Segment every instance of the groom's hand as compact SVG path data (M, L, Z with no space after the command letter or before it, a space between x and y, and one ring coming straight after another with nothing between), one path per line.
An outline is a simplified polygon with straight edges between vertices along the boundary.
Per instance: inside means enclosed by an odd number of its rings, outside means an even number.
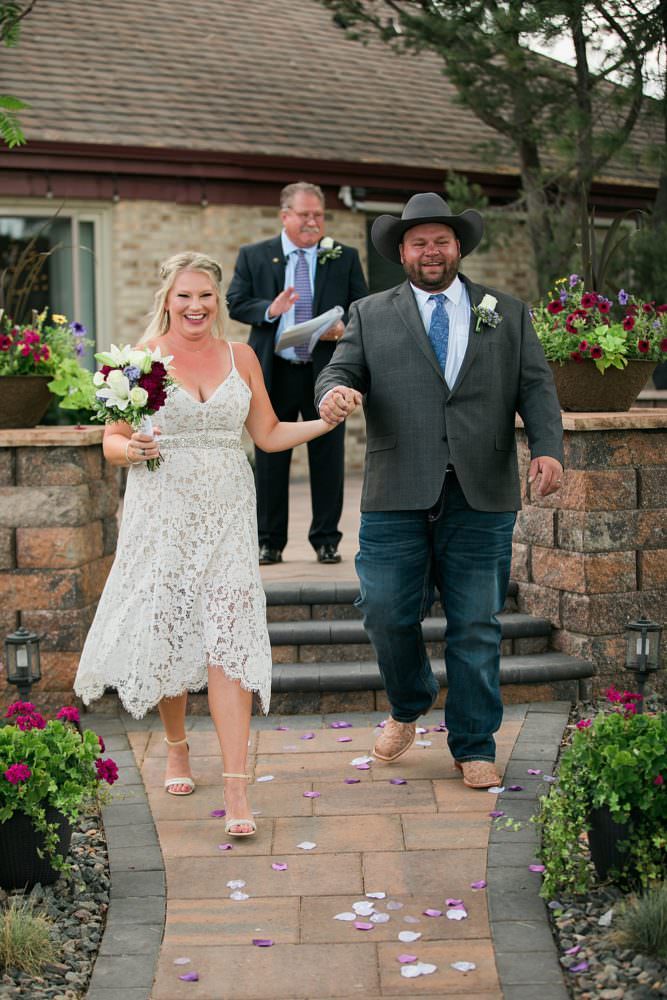
M319 411L320 417L330 424L339 424L362 403L362 395L358 391L346 386L336 386L325 395L320 404Z

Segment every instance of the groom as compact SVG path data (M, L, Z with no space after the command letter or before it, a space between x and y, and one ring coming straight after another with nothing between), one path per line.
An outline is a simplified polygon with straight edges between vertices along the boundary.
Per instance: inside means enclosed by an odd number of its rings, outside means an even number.
M332 360L315 383L321 417L333 422L344 418L346 402L363 394L368 432L357 567L365 628L374 646L392 712L373 750L379 761L394 762L414 743L417 718L429 710L439 691L423 642L420 624L433 599L433 585L439 588L446 619L446 666L448 687L445 716L450 750L467 786L486 789L501 782L495 767L495 734L502 720L499 672L501 630L496 616L504 605L510 572L512 531L521 500L515 437L515 413L523 418L531 452L529 478L540 497L558 490L562 473L562 423L553 381L525 305L513 296L475 284L459 273L459 261L478 246L483 233L483 217L471 209L454 216L439 194L423 193L410 198L400 219L385 214L374 221L370 238L381 256L404 267L407 281L352 305L348 326Z

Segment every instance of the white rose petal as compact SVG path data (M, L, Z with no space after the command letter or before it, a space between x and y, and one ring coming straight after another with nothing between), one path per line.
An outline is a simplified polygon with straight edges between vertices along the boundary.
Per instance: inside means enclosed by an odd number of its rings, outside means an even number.
M386 923L391 919L389 914L385 913L373 913L370 917L371 922L376 923Z
M143 407L146 403L148 399L148 394L146 390L139 386L135 386L130 391L129 398L132 405L136 407Z
M357 915L362 916L370 916L374 911L374 906L372 903L365 901L361 901L353 903L352 908Z
M367 898L379 899L383 899L387 896L385 892L370 892L366 893Z
M480 303L479 309L485 309L494 310L497 303L497 298L487 293L484 296Z
M461 972L473 971L476 967L475 963L462 961L451 963L451 968Z
M401 931L398 935L399 940L404 943L409 943L413 942L417 940L422 936L421 932Z
M315 842L304 841L296 845L299 848L303 850L308 850L308 851L313 849L317 846Z
M334 243L334 239L328 236L326 236L321 239L320 243L320 247L325 250L333 249Z
M373 758L369 756L361 756L353 759L350 763L354 766L361 764L371 763L373 760Z
M448 919L453 920L459 921L467 918L468 914L466 910L462 908L455 908L447 910L446 915Z
M333 920L334 919L342 921L353 921L357 919L357 914L350 912L343 912L334 916Z

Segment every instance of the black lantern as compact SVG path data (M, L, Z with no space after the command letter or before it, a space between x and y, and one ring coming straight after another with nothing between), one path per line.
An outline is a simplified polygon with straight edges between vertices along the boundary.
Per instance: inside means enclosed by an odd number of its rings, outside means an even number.
M41 637L20 626L15 632L6 637L4 642L7 677L8 682L17 685L19 696L22 700L29 700L31 686L41 679L39 642Z
M626 650L625 667L637 674L639 691L643 698L638 707L639 712L643 712L643 702L644 686L649 674L658 670L660 665L660 642L662 630L662 625L644 618L627 624L625 632Z

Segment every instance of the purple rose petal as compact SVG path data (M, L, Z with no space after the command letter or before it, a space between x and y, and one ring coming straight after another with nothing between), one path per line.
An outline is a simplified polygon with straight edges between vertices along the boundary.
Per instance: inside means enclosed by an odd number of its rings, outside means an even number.
M271 866L273 870L278 871L282 871L287 870L288 866L286 863L272 863L272 865Z
M370 764L366 763L361 764L355 765L356 769L361 770L369 770L370 768Z
M407 780L403 778L391 778L390 780L389 778L389 783L396 785L403 785L407 783Z
M332 729L338 729L351 728L352 724L349 722L340 720L342 721L336 721L330 724Z
M548 783L554 783L558 780L555 776L545 774L544 776L543 774L543 781L544 781Z
M564 952L565 955L576 955L580 951L582 946L578 944L571 947Z
M523 786L519 785L510 785L512 786L508 786L508 791L515 792L521 791L523 790Z
M402 954L397 957L397 961L402 964L412 962L417 960L417 956L408 954Z
M252 944L258 947L270 947L274 944L273 940L269 939L264 939L256 938L252 940Z
M225 851L233 849L233 845L230 843L226 843L224 844L220 844L218 845L218 849Z
M288 731L289 727L282 725L280 725L276 727L275 728L276 731Z
M361 779L355 778L346 778L345 780L344 778L344 783L349 784L355 784L360 783Z
M195 982L199 980L199 973L192 971L194 972L189 972L178 976L179 980L190 982Z
M299 738L302 740L310 740L315 738L315 733L311 732L309 732L302 734Z
M317 791L306 791L303 793L303 797L312 798L317 798L321 796L321 792Z
M464 903L462 899L450 898L446 898L446 906L453 908L463 907Z
M373 923L358 921L354 921L354 927L359 930L366 931L373 930L375 925Z
M487 882L482 879L471 883L471 889L478 890L483 889L487 887Z
M589 967L589 963L587 961L583 961L570 967L568 971L572 973L576 973L583 972L587 971Z
M499 818L505 815L505 812L502 810L492 810L488 815L492 818Z
M352 738L348 736L344 736L340 737L337 737L335 741L343 743L351 742Z
M214 818L220 818L225 817L226 813L226 809L216 809L210 812L210 816Z
M422 911L425 916L432 917L438 917L442 916L443 911L436 909L429 909Z
M541 873L546 870L544 865L540 864L531 864L527 867L529 871L537 873Z
M527 774L534 776L539 775L543 772L539 769L530 768L528 769L527 770Z

